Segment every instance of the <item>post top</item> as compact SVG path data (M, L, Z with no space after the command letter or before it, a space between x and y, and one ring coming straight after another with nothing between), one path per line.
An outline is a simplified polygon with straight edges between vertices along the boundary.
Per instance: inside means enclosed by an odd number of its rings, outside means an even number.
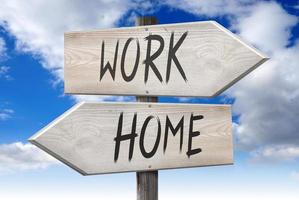
M156 17L152 16L140 16L142 17L137 17L135 23L136 27L137 26L149 25L158 24L158 21Z

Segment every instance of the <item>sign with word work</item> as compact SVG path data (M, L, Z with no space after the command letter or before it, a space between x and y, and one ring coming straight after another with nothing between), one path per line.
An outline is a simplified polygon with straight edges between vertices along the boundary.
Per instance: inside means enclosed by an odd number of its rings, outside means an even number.
M207 97L216 96L268 59L261 52L245 43L234 34L216 22L212 21L199 22L120 28L72 32L65 33L65 47L64 51L65 65L65 92L76 94L100 94L123 95L143 95L156 96L160 95L171 96L196 96Z
M141 171L174 168L231 164L233 163L233 159L231 109L229 105L174 104L146 103L79 103L28 140L34 144L82 174L86 175L132 171Z

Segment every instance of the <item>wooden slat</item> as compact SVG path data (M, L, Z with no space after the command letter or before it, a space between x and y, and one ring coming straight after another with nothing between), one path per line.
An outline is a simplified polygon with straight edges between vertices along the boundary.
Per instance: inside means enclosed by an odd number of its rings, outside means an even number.
M82 31L65 33L65 93L84 94L137 95L156 96L160 95L165 96L198 96L207 97L214 96L220 93L267 60L268 58L257 50L242 41L232 33L216 22L212 21L200 22L162 25L157 25L123 28L105 29L93 31ZM145 62L148 42L145 38L150 35L158 35L162 37L164 41L164 47L162 53L153 61L161 75L162 81L161 83L151 68L149 69L148 80L145 84ZM179 47L175 54L185 74L187 81L185 81L176 64L171 58L171 68L168 82L166 82L166 76L169 48L172 31L174 33L173 46L175 46L183 34L187 32L187 36ZM138 39L140 46L140 58L135 77L131 80L127 82L123 78L120 65L124 46L129 37L134 39L128 47L124 64L124 68L127 75L131 74L135 63L137 47L136 46L136 39ZM108 60L113 67L115 50L117 41L119 41L118 54L114 81L108 70L103 76L100 81L102 44L103 40L105 44L104 57L104 65ZM152 41L151 55L155 53L160 45L158 41Z
M233 152L231 126L232 127L230 106L222 105L175 104L145 103L82 103L75 106L39 132L30 138L31 142L79 172L85 175L132 171L142 171L175 168L216 165L233 164ZM129 160L129 141L120 142L120 149L118 158L115 162L115 149L116 143L114 139L117 135L120 113L123 113L123 124L121 133L122 135L131 133L134 114L137 113L136 124L136 132L137 136L134 143L133 159ZM161 138L156 152L151 158L146 158L141 152L140 147L141 129L146 118L151 115L155 117L149 122L145 132L144 143L144 148L149 153L153 147L157 137L158 126L157 117L159 118L161 126ZM178 124L182 117L184 117L184 125L182 149L180 152L180 131L174 136L169 130L167 146L164 153L163 148L165 137L165 128L166 116L168 116L174 127ZM190 121L191 114L195 115L202 115L203 119L193 121L193 131L200 131L200 135L192 138L192 148L201 148L201 152L188 157L186 153L188 149Z

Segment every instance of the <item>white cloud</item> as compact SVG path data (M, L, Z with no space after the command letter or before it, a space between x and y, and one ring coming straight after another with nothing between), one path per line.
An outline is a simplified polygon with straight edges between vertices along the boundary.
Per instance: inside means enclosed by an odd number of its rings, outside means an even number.
M7 74L7 73L10 69L10 67L4 66L0 66L0 77Z
M288 14L278 3L272 2L261 2L251 7L252 10L249 15L246 15L238 19L238 23L237 23L235 28L240 32L241 37L245 39L262 50L267 52L271 54L274 51L283 50L289 43L289 39L291 34L290 31L293 26L297 24L299 17Z
M273 2L266 2L255 6L250 15L245 17L239 21L238 30L245 39L253 43L260 48L266 50L270 56L270 60L245 78L228 91L229 94L236 98L233 108L235 113L240 115L240 123L236 128L236 135L238 139L238 147L253 150L261 146L276 146L273 150L278 150L280 146L299 147L299 125L297 117L299 113L299 105L295 102L299 101L299 61L299 39L291 46L287 46L290 42L290 29L298 23L298 18L289 14L278 4ZM253 27L253 23L258 21L253 28L248 28L249 26Z
M227 16L243 14L248 11L248 6L249 4L255 1L249 0L239 0L235 1L227 0L216 0L210 1L204 0L200 1L196 0L164 0L164 4L168 5L172 7L181 9L187 12L194 14L208 17L223 16Z
M6 66L0 66L0 78L4 78L6 80L12 80L12 77L7 73L10 71L10 67Z
M5 144L0 144L0 174L5 174L10 173L27 170L38 169L42 169L54 164L55 164L59 163L53 158L36 147L30 144L24 144L20 142L15 142L17 143Z
M268 146L251 152L251 162L256 163L276 163L282 161L293 161L297 158L299 157L299 147L297 146Z
M0 109L0 121L4 121L12 117L12 114L15 112L11 109Z
M4 57L6 53L6 47L5 40L4 39L0 37L0 58Z

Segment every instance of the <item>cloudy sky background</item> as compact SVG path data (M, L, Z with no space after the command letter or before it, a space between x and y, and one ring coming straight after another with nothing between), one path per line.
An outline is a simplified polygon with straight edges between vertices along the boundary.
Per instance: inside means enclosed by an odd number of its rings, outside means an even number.
M61 199L65 198L80 199L87 198L92 199L135 199L135 173L83 177L26 142L27 138L57 117L77 102L82 100L113 101L134 101L134 97L90 96L67 96L63 94L63 32L68 31L105 28L109 27L132 26L137 15L155 15L162 24L206 20L216 20L248 42L267 54L271 59L232 87L219 97L211 99L160 97L160 102L217 103L228 103L233 105L235 149L235 166L229 166L159 171L160 199L197 199L201 198L218 199L269 199L297 199L299 192L299 39L299 1L259 1L239 0L235 1L225 0L206 1L194 0L164 0L160 1L126 0L69 1L63 0L40 1L36 0L19 1L15 0L0 0L0 172L0 199Z

